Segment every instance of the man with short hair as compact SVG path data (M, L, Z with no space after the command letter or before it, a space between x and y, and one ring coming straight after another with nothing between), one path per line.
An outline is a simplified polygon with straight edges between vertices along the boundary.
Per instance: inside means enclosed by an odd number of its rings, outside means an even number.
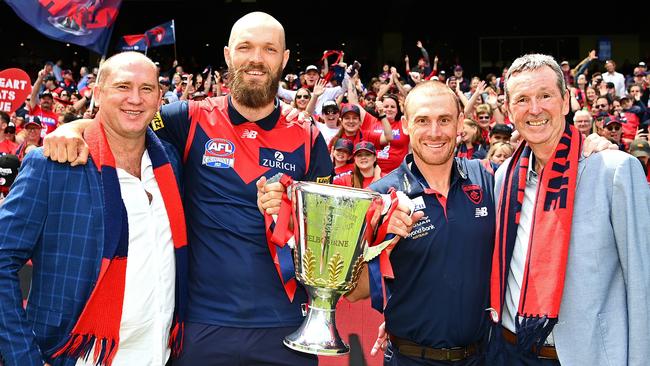
M227 45L223 50L229 69L231 94L227 96L164 105L150 125L163 140L170 143L185 162L183 171L184 195L190 250L188 289L188 314L181 357L173 362L175 366L196 365L317 365L317 357L291 350L282 344L282 339L297 329L303 319L301 305L307 301L305 289L297 286L294 278L282 274L276 252L290 248L269 241L271 226L267 227L257 204L257 197L264 191L267 178L283 173L297 180L329 182L333 171L326 145L317 128L308 123L290 122L283 116L277 94L280 77L289 57L283 26L273 16L260 12L253 12L242 17L233 25ZM64 161L77 159L77 148L49 149L53 159ZM79 128L83 123L72 122L63 127Z
M650 218L650 194L638 160L621 151L607 151L584 158L582 154L583 138L577 129L566 123L565 116L570 110L570 98L560 67L551 56L534 54L520 57L510 66L505 83L508 113L524 141L512 158L504 163L496 173L496 239L492 263L490 315L494 323L491 340L492 365L643 365L650 357L650 254L650 231L646 228Z
M24 131L24 137L23 142L16 147L14 154L22 161L26 154L34 147L40 147L42 144L42 138L41 136L43 128L42 124L39 117L34 116L27 119L23 127Z
M574 115L573 119L574 125L583 136L586 137L592 133L592 125L593 119L591 115L588 111L584 110L578 110Z
M159 82L161 87L162 93L163 103L166 104L170 104L179 101L179 99L176 93L172 91L171 90L171 83L168 77L160 77L160 81Z
M616 72L616 63L612 60L607 60L605 63L606 73L602 74L603 82L609 82L613 83L616 95L622 97L626 95L625 81L625 77L620 73Z
M5 366L48 365L73 366L108 365L165 365L173 349L178 354L186 313L187 252L184 216L176 178L169 161L179 162L171 149L167 151L148 126L160 104L160 93L155 66L148 58L135 51L114 55L103 63L101 78L94 94L102 106L96 119L91 122L84 135L90 147L90 164L75 167L50 161L37 149L26 157L10 194L0 208L0 349ZM18 271L30 258L33 264L32 284L27 305L24 310L18 279Z

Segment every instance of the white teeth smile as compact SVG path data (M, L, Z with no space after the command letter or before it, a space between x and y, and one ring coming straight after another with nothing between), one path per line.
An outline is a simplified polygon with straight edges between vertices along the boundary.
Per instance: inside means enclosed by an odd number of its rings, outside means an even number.
M247 73L251 75L255 75L260 76L264 74L263 72L257 71L248 71Z
M132 115L138 115L142 113L143 112L137 111L123 111L127 114Z
M526 123L531 126L541 126L547 123L548 123L548 119L544 119L546 120L536 121L527 121Z
M439 148L445 145L443 144L445 143L436 143L438 144L432 143L427 143L429 144L425 144L425 146L433 148Z

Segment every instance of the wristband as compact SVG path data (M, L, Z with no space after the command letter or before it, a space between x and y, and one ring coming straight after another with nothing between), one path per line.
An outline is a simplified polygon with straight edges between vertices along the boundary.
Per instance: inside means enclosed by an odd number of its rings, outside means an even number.
M386 114L382 114L384 115L380 115L379 114L378 119L382 120L380 119L386 118Z

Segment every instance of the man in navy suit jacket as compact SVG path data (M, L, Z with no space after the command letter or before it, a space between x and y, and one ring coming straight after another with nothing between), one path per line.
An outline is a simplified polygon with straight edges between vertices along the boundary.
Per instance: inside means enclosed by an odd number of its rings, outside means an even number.
M40 148L27 155L9 196L0 207L0 354L6 366L94 364L92 351L88 360L64 354L54 357L69 339L99 281L105 249L106 232L116 229L105 220L111 211L107 204L105 170L98 168L98 156L91 156L93 163L81 166L57 163L45 158ZM137 245L129 245L128 258L136 276L123 269L126 284L119 331L120 346L128 340L124 327L128 312L141 319L141 314L163 313L162 320L155 320L139 331L147 332L158 326L157 331L168 334L174 307L174 247L171 236L160 234L173 230L172 218L182 217L165 210L168 195L156 167L155 151L165 164L171 160L173 168L179 166L178 157L168 149L163 153L163 145L147 127L160 105L161 98L156 67L148 58L136 53L124 53L112 57L104 63L95 95L102 105L94 123L100 126L114 161L114 171L120 187L117 204L125 208L129 221L134 217L133 204L126 199L140 198L138 209L151 216L151 220L127 226L128 244L148 244L157 258L140 260L157 263L156 270L143 275L135 250ZM130 347L118 348L113 364L165 364L170 354L168 342L155 334L158 341L149 351L134 355ZM23 306L17 272L30 258L34 265L32 285L26 310ZM129 292L147 285L140 282L152 272L152 278L162 278L150 288L149 308L135 296L129 297ZM125 189L124 178L142 189ZM177 181L171 178L171 186L177 186ZM153 230L136 226L154 226ZM166 215L170 220L157 220Z

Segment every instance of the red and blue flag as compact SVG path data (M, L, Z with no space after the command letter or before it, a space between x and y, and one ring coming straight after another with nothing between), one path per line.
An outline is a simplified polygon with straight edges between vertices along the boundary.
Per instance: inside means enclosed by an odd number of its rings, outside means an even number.
M121 51L133 51L146 52L149 46L149 41L148 37L144 34L138 34L134 35L126 35L121 37L118 41L116 48Z
M149 47L156 47L158 46L175 44L175 29L174 20L170 21L150 29L145 32L149 40Z
M6 0L7 4L12 8L21 19L51 39L75 44L92 50L100 54L105 54L110 40L113 25L118 14L122 0Z

